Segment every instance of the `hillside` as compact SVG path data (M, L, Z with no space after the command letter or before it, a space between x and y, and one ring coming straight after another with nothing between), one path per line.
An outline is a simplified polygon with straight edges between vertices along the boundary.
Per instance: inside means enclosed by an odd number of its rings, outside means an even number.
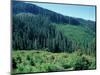
M30 73L49 72L63 71L76 70L81 70L96 69L96 22L88 20L85 20L81 18L76 18L68 16L63 15L47 9L41 7L34 4L29 3L21 1L13 1L12 4L12 28L12 69L12 74L26 73Z
M63 51L72 52L78 49L85 50L87 54L88 53L90 54L91 51L96 52L94 51L95 47L96 46L93 46L95 44L95 41L91 41L95 39L95 22L91 21L87 21L83 19L71 17L65 16L49 10L38 6L33 4L22 2L14 1L13 4L13 38L13 48L16 49L22 49L20 50L27 49L35 49L48 48L48 51L55 52L61 52ZM69 21L70 19L70 23L69 25ZM93 47L92 49L92 45Z
M63 24L61 23L65 24L78 25L79 25L83 26L84 28L84 26L89 28L93 30L95 32L96 25L94 21L85 20L80 18L76 18L68 16L65 16L61 14L55 12L41 7L34 4L22 2L20 1L13 1L12 5L13 7L13 11L12 9L14 16L15 14L24 13L31 13L37 15L39 15L37 14L49 17L52 22L56 23L60 23Z
M77 47L83 49L83 50L87 50L88 45L90 48L90 43L92 43L91 39L92 41L95 37L95 34L94 34L89 31L92 31L86 28L84 28L80 26L66 25L56 25L56 29L59 31L61 31L64 35L65 36L69 39L72 40L73 43L72 43L74 47L73 46L74 49L72 50L77 50ZM91 46L92 46L92 45L91 44ZM86 46L87 46L87 47L86 48Z

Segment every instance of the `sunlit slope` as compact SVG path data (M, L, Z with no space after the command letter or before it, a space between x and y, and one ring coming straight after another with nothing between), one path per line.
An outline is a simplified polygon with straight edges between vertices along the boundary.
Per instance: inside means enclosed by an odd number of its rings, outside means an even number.
M93 40L95 36L96 35L91 34L90 30L86 28L81 26L69 25L56 25L57 30L62 32L64 35L65 36L69 39L74 41L74 42L78 43L78 45L84 44L85 45L86 45L92 42L90 41ZM85 44L85 43L86 43L87 44Z

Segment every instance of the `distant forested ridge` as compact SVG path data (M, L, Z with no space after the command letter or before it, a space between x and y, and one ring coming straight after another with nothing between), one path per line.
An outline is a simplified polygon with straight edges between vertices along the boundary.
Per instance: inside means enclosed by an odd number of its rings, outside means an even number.
M26 13L31 13L36 15L40 15L38 14L49 17L50 20L55 23L71 24L72 25L85 25L83 26L87 25L90 29L91 27L95 32L95 27L96 25L95 24L96 22L88 20L85 20L80 18L76 18L68 16L65 16L61 14L57 13L53 11L51 11L47 9L45 9L34 4L27 3L18 1L15 1L12 3L13 7L13 11L12 9L13 13L13 14Z
M41 49L45 49L52 52L73 52L77 50L81 50L81 51L89 54L94 53L95 53L96 45L95 46L96 42L96 22L82 19L78 18L71 17L62 15L58 13L43 8L33 4L22 2L17 1L13 1L12 3L13 11L12 9L13 14L13 18L12 31L12 46L14 50L30 50L34 49L36 50Z

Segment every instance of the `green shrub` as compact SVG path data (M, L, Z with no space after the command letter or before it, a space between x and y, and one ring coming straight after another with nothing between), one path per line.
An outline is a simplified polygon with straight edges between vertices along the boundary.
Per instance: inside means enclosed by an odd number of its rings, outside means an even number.
M60 71L64 69L61 65L60 67L60 64L47 63L46 64L44 63L43 65L42 63L40 67L42 71L50 72L55 71Z
M17 73L26 73L33 72L37 72L34 67L33 67L30 65L25 65L22 63L20 64L18 64L18 68L16 70Z
M70 65L68 63L67 58L60 57L56 57L56 58L53 63L55 64L59 64L61 66L65 69L70 68Z
M94 59L93 58L90 66L89 69L96 69L96 60Z
M77 61L76 62L74 66L74 69L77 70L85 70L89 69L89 61L82 57L80 57L82 58Z
M65 69L61 66L59 65L61 64L49 64L48 67L48 72L56 71L60 71Z
M21 64L17 64L17 67L16 72L19 73L23 72L25 67L22 63Z
M17 67L17 63L15 59L13 57L12 61L12 65L13 69L16 69Z
M73 67L74 70L85 70L89 68L89 61L84 57L80 56L75 53L71 55L70 55L68 59L67 58L68 64L72 67Z
M96 60L95 56L91 56L87 55L84 54L83 57L85 57L89 62L89 69L96 69Z
M31 72L40 72L40 70L36 67L32 67L31 65Z

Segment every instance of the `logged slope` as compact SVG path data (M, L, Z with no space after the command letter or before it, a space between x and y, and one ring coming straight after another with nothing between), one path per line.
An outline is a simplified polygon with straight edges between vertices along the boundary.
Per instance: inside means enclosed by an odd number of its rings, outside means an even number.
M68 25L56 25L56 28L61 31L62 31L62 34L63 32L66 37L67 35L67 37L77 41L82 41L80 40L84 39L87 40L85 39L90 40L92 40L90 39L96 36L90 34L89 31L91 30L88 30L80 26L76 26Z
M88 50L90 48L88 47L92 48L93 45L90 44L92 44L94 39L95 39L95 34L92 33L92 35L89 29L84 28L80 26L66 25L56 25L56 29L59 31L61 31L64 35L66 37L71 40L72 40L72 45L74 48L74 50L77 49L75 50L80 49ZM95 51L94 47L92 50L91 48L91 50ZM95 45L95 42L94 43Z

